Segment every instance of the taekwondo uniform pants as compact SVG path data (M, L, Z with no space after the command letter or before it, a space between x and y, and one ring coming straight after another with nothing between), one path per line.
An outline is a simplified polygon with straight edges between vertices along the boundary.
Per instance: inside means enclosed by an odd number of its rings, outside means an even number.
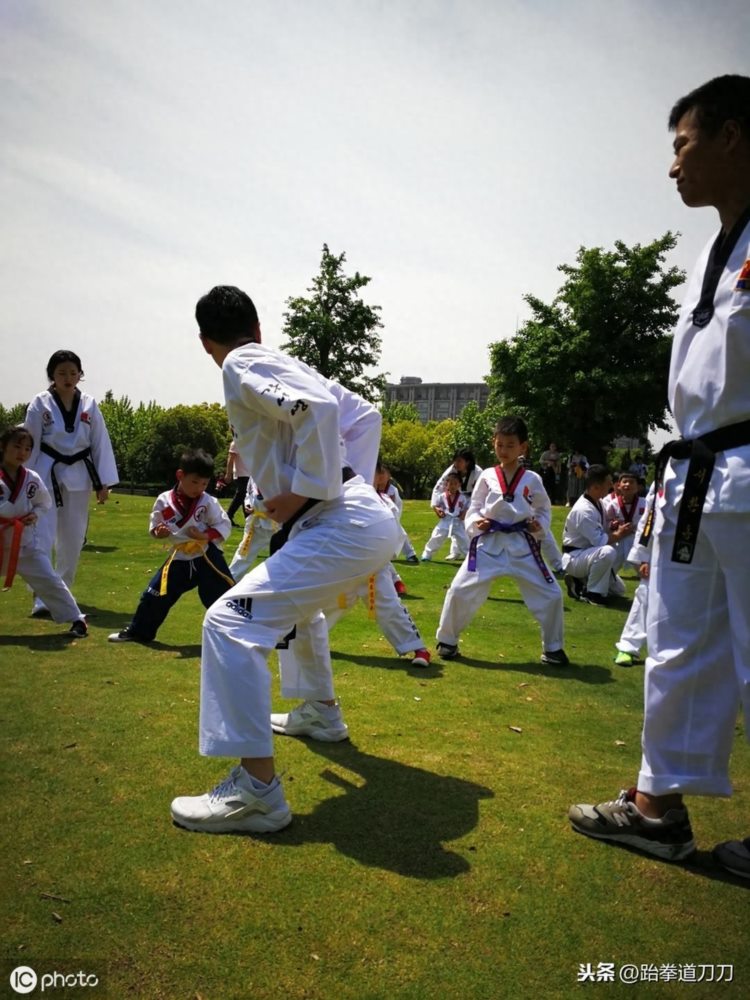
M458 518L446 516L438 520L424 548L422 559L429 559L441 548L446 537L450 538L451 543L448 558L452 559L465 556L468 550L468 543L463 522Z
M48 510L40 514L37 526L37 536L39 545L52 560L53 547L55 552L55 569L69 589L73 588L78 565L87 530L91 489L71 491L61 484L60 489L64 505L59 508L54 505ZM46 605L41 599L41 595L37 595L34 606L35 610Z
M542 574L523 535L503 536L503 545L498 554L489 554L480 542L477 548L476 570L469 571L467 558L459 568L450 586L444 602L437 634L438 642L456 646L462 631L470 622L481 605L487 600L492 582L499 577L508 576L516 582L527 607L540 625L544 650L557 650L563 647L563 597L557 581L548 582ZM490 536L493 541L497 536Z
M649 652L645 673L645 710L642 743L643 755L637 788L658 796L675 792L713 796L731 794L728 765L740 704L744 706L745 733L750 738L750 574L747 559L747 544L750 539L750 513L706 513L702 516L692 564L671 562L676 522L675 508L657 508L647 614Z
M564 554L562 558L564 572L578 579L583 579L587 590L605 597L610 594L620 596L625 593L625 584L615 575L618 555L614 545L603 545L601 546L575 550Z
M641 580L635 591L633 601L619 641L615 645L618 650L634 655L638 655L646 641L647 633L646 619L648 603L648 580Z
M59 623L76 621L84 617L68 587L52 566L48 554L38 549L25 550L21 548L18 559L17 573L34 592L47 608L55 622ZM4 577L7 567L9 552L0 571L0 577Z
M199 749L204 756L268 757L273 755L271 723L271 682L267 662L271 651L296 625L296 635L287 651L281 650L283 696L323 701L334 697L327 627L322 610L336 607L340 596L358 587L389 561L399 541L400 529L390 510L383 505L372 488L358 476L344 485L341 497L316 505L295 524L285 545L247 575L206 612L203 631Z
M207 609L233 586L232 578L221 550L210 542L204 556L186 560L172 559L167 572L166 592L161 595L161 586L164 564L159 568L142 594L133 618L126 630L139 640L146 642L153 640L174 604L187 592L197 587L201 601Z
M354 606L359 599L368 604L370 597L370 579L373 580L373 609L376 620L386 638L400 656L408 652L424 649L425 644L409 612L394 589L392 572L390 565L383 568L345 597L346 608L338 607L324 614L330 631L346 611Z

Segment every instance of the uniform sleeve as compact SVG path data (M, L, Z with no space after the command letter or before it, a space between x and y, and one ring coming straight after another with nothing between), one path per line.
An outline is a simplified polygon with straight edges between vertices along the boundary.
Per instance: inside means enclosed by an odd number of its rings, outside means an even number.
M225 541L231 533L232 527L230 519L217 499L211 496L208 496L206 523L207 532L211 540L219 538Z
M38 466L42 436L42 412L43 408L39 394L31 400L28 406L24 421L24 426L27 427L33 438L33 445L31 454L27 463L28 468L36 470Z
M540 479L534 483L534 490L531 497L531 507L533 512L533 516L538 520L545 535L551 524L551 503Z
M286 380L286 373L265 362L237 369L224 370L225 395L239 399L239 403L269 419L289 427L296 448L291 490L298 495L317 500L329 500L340 496L342 488L342 460L338 402L322 383L295 371L295 379Z
M476 526L476 522L483 518L484 514L482 513L489 490L487 480L481 475L475 485L472 494L467 515L464 522L466 533L469 538L481 533Z
M161 494L155 501L150 515L149 524L149 533L152 534L155 528L160 524L164 523L164 520L162 512L166 506L165 495Z
M38 487L31 502L32 510L43 512L51 509L53 504L51 494L37 473L34 477Z
M431 497L431 506L436 507L439 499L445 488L447 476L454 471L453 464L447 468L434 485Z
M102 484L106 486L115 486L119 481L119 476L111 443L104 419L95 401L92 398L90 407L91 423L91 449L93 462Z

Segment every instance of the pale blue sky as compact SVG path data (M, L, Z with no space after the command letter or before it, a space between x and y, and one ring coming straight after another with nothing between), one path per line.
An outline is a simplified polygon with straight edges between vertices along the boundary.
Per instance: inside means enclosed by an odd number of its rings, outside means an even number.
M383 308L383 370L433 381L479 381L488 371L487 343L512 334L525 315L524 292L551 298L559 284L558 263L573 261L578 246L649 241L670 228L684 234L672 261L688 268L717 223L711 210L685 210L667 177L672 147L665 120L674 99L720 72L750 72L750 6L743 0L636 2L559 2L360 0L149 0L0 0L0 326L4 338L0 402L24 402L45 385L44 368L51 351L67 346L82 355L89 391L100 398L106 390L168 405L221 399L220 374L199 348L193 317L194 301L214 283L237 283L255 298L267 342L279 346L285 298L304 292L318 266L322 244L347 253L349 268L373 276L365 297Z

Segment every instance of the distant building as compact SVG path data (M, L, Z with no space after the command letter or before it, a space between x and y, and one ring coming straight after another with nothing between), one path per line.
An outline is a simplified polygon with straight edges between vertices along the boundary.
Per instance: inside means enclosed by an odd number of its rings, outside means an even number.
M422 421L455 419L469 402L475 402L481 411L486 407L489 396L489 386L485 383L426 383L417 377L402 377L398 385L387 384L385 390L385 403L390 404L400 403L413 405L417 410Z

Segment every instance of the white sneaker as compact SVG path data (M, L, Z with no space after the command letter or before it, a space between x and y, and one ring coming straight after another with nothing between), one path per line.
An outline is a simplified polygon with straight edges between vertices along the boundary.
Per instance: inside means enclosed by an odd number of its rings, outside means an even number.
M270 833L283 829L291 822L292 816L278 778L274 778L267 791L261 794L253 788L248 773L238 764L226 779L209 792L200 796L175 798L171 805L172 819L177 825L191 831L213 833L244 832Z
M271 714L270 718L273 731L280 734L294 736L309 736L315 740L327 742L338 742L348 738L348 728L344 722L339 705L328 707L318 702L304 701L289 713L279 714Z

